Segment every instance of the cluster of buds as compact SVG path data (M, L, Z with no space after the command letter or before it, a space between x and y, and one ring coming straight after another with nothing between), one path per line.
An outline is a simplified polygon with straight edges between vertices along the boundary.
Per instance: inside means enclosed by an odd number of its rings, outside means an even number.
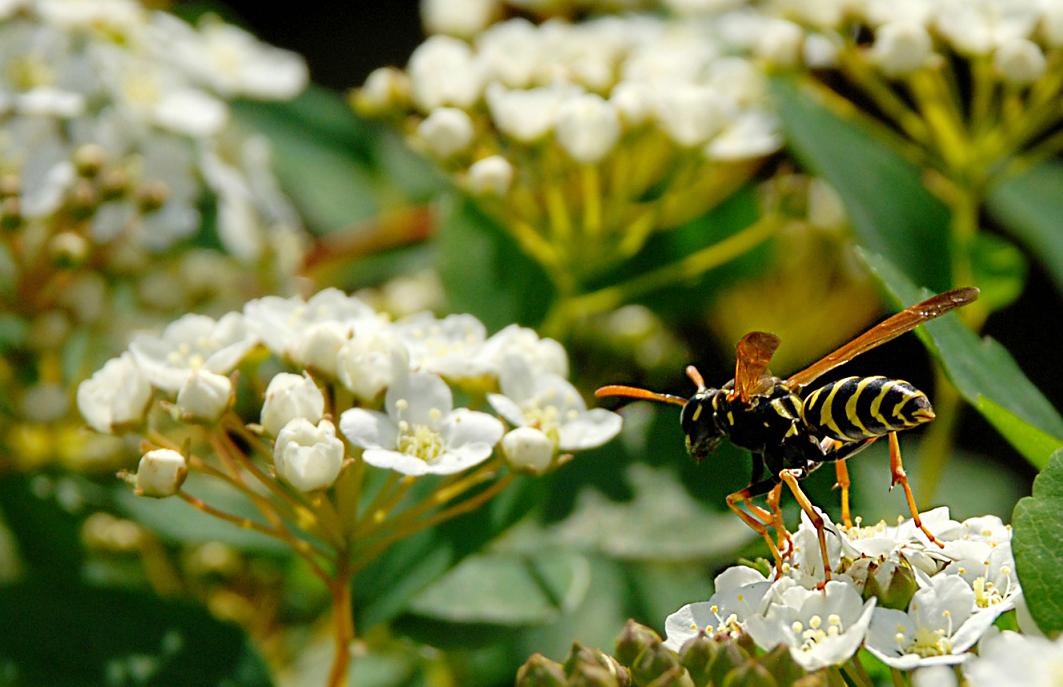
M514 324L488 337L482 324L470 315L435 316L421 312L392 322L357 298L330 288L307 300L272 296L254 300L216 320L202 315L185 315L157 335L142 335L77 389L78 406L85 419L97 432L140 435L146 450L131 481L141 496L178 496L206 512L282 539L307 558L330 586L333 574L346 578L400 538L467 511L493 497L520 473L544 474L571 458L574 452L602 445L620 432L621 417L603 409L589 409L567 378L567 356L560 344ZM259 509L263 520L255 521L229 514L185 491L185 480L194 474L222 481L244 493ZM418 478L432 479L433 489L410 492ZM362 492L376 490L370 504Z
M385 67L374 72L352 100L362 113L392 119L405 128L412 144L440 163L501 222L528 254L537 259L561 282L584 279L637 252L653 232L700 215L746 181L762 161L782 145L775 118L767 101L765 80L754 56L761 52L747 13L733 12L698 21L647 14L607 16L576 22L555 18L538 25L519 17L493 24L468 41L437 33L415 50L405 71Z
M590 663L621 666L608 681L591 684L642 685L721 685L761 676L754 684L831 684L830 671L856 672L856 684L869 684L855 654L863 647L893 670L908 671L944 666L963 666L973 675L990 674L984 659L975 660L975 644L996 641L994 622L1001 614L1023 604L1010 547L1011 530L993 515L954 522L943 507L922 515L924 523L944 544L943 548L931 543L912 520L846 528L828 523L831 564L839 566L825 585L816 529L805 519L791 541L791 559L774 581L756 567L734 566L716 577L714 595L707 601L686 605L665 619L665 639L631 621L617 642L615 657L596 656ZM521 669L518 685L579 685L574 667L586 672L585 649L561 667L537 655Z
M0 10L0 205L0 236L7 256L1 301L15 335L5 337L0 379L6 403L0 411L0 446L27 465L64 456L83 469L87 458L114 456L114 442L90 449L69 410L74 387L108 354L126 343L129 331L195 308L228 308L265 290L287 287L299 263L304 238L299 219L272 177L269 147L263 138L244 136L230 121L228 98L286 99L299 94L307 80L305 64L296 55L261 44L244 31L209 17L196 28L164 12L147 9L132 0L114 0L104 3L17 2L0 5Z

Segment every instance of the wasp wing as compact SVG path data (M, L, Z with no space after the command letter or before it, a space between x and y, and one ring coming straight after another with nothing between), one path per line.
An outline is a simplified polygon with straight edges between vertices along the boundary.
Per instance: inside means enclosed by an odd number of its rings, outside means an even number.
M977 288L968 287L956 289L937 295L905 309L880 323L810 366L788 378L784 383L791 388L798 388L806 385L830 370L860 355L913 329L923 323L941 316L954 309L970 303L977 299L979 292Z
M780 342L777 336L764 332L751 332L740 340L736 348L736 368L734 386L737 397L744 403L749 403L753 396L764 393L771 388L771 378L768 369L771 359Z

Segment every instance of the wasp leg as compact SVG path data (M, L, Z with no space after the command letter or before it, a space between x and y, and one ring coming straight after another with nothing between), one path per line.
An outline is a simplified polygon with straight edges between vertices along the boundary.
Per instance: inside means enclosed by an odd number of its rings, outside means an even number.
M783 558L788 558L793 552L792 538L786 529L782 514L780 507L781 494L783 485L779 482L767 496L767 500L771 513L772 518L771 523L776 532L777 538L777 545Z
M932 543L937 544L940 548L944 548L944 544L928 531L921 521L918 509L903 466L899 444L897 439L896 432L890 432L889 438L891 478L891 489L899 483L902 487L905 493L906 500L916 526L923 532Z
M842 520L845 527L852 527L850 512L849 494L850 480L845 460L843 459L835 462L837 480L837 484L841 491L841 506Z
M825 528L823 519L798 484L797 471L789 469L785 469L779 472L779 477L790 489L802 510L807 514L816 530L820 546L824 569L824 581L818 586L822 588L831 578L831 571L825 533Z
M751 509L763 510L751 503L750 499L755 495L754 490L765 483L761 482L728 495L726 499L728 507L738 515L746 525L763 537L767 544L774 560L777 579L782 573L782 558L774 540L768 530L768 525L742 509L738 503L746 504Z

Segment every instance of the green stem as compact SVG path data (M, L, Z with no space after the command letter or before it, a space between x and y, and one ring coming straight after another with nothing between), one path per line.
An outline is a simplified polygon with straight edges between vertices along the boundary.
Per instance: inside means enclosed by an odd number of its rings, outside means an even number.
M849 679L859 687L874 687L874 683L864 668L859 658L859 654L854 654L851 660L842 667Z
M910 687L909 683L905 675L897 668L891 668L891 675L893 683L895 687Z
M329 586L332 598L335 652L327 683L329 687L346 687L348 668L351 656L350 645L354 638L354 628L351 599L352 573L345 559L341 559L334 578Z

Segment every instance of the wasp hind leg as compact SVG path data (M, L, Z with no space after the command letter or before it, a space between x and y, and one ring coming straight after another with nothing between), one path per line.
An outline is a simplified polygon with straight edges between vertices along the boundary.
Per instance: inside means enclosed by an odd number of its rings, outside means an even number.
M896 432L890 432L889 437L891 480L891 489L898 484L903 488L906 500L916 526L926 535L929 541L944 549L944 544L938 539L924 526L919 515L919 511L905 471L903 466L899 444L897 439Z
M829 438L824 440L821 446L825 461L835 463L837 482L836 486L841 492L841 504L842 522L847 529L852 527L850 508L850 496L849 491L851 483L845 461L874 442L879 437L873 437L856 443L845 443Z
M766 479L755 483L746 488L730 494L726 498L727 506L739 516L746 525L763 537L769 548L775 564L776 579L782 576L783 557L768 529L781 527L781 512L777 518L770 512L752 503L751 499L762 494L775 491L780 485L775 479ZM740 504L745 505L750 512L743 510Z

